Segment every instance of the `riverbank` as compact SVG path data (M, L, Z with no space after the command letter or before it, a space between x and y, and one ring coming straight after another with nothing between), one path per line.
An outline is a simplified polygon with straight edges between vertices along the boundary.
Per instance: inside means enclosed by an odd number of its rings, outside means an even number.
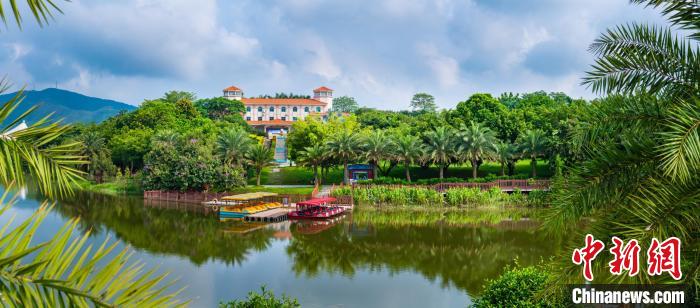
M471 209L457 208L421 208L397 206L385 206L380 208L374 207L358 207L352 211L352 222L364 224L377 224L399 226L435 226L444 225L455 226L478 225L510 225L514 227L531 228L538 226L543 210L532 208L498 208L492 207Z

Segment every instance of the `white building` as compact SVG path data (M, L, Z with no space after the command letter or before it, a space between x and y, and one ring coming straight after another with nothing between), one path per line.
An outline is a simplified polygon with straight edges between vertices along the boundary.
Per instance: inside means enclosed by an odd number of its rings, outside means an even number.
M308 116L318 116L323 119L327 118L328 113L332 107L333 90L324 86L314 89L312 98L245 98L243 92L240 88L233 86L223 89L223 95L225 98L239 100L245 105L246 109L244 117L248 124L254 127L262 128L266 132L270 130L288 130L295 121L301 120Z

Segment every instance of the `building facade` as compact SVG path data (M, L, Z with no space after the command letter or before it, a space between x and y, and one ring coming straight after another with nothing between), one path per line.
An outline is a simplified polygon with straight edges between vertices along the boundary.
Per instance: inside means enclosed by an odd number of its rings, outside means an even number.
M223 89L223 96L228 99L239 100L244 104L246 111L243 117L249 125L261 129L266 132L282 133L286 133L291 126L293 122L303 119L308 116L317 116L324 119L327 118L328 113L332 107L333 93L332 89L325 87L320 87L314 90L312 98L245 98L242 90L234 86Z

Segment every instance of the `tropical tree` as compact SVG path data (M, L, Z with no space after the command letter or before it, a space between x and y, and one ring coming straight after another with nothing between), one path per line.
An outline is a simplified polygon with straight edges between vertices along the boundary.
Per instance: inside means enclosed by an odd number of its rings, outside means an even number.
M52 239L35 245L31 239L52 208L45 203L26 220L11 229L9 224L0 229L0 289L3 305L16 307L43 306L48 307L79 306L136 306L149 307L175 305L179 303L173 299L178 292L168 294L165 290L171 283L164 282L165 275L153 275L154 271L142 272L143 264L130 262L128 249L118 252L113 251L117 245L106 242L96 249L84 246L90 231L81 236L73 236L79 219L70 220ZM66 195L71 193L73 185L82 177L76 166L86 163L79 154L79 143L50 146L70 128L45 118L24 129L10 131L36 109L36 105L13 120L10 116L23 97L23 91L19 91L16 95L0 106L0 123L6 123L0 130L0 182L7 188L0 198L0 215L4 214L14 203L14 198L8 198L12 183L23 183L25 170L32 175L40 190L48 196ZM61 11L49 0L26 1L39 25L47 22L53 11ZM21 15L24 10L19 8L17 1L9 1L16 23L21 26ZM7 84L4 80L0 82L0 93L8 89ZM0 19L6 20L5 10L0 9Z
M501 172L502 177L506 175L506 170L508 165L516 160L516 153L517 149L516 146L511 143L501 141L496 144L494 156L500 164Z
M261 175L263 168L267 166L272 165L274 156L274 152L272 148L263 144L254 144L249 150L246 157L250 162L256 173L256 185L260 186L261 179Z
M444 171L446 167L454 158L456 154L457 144L456 135L449 127L441 126L425 134L426 142L426 151L430 160L439 167L439 178L444 179Z
M361 149L362 144L359 135L349 130L342 130L331 137L326 146L329 152L334 158L343 163L344 172L343 181L344 184L348 184L349 178L348 164L353 160L357 158Z
M555 233L570 230L579 242L587 232L602 240L617 236L624 240L635 239L640 243L650 243L652 238L663 239L676 236L683 244L681 268L683 275L678 283L686 284L696 295L700 284L700 261L697 248L700 229L700 120L700 103L698 99L700 60L697 41L700 37L700 6L697 1L632 0L657 8L669 19L671 26L680 28L685 31L676 33L670 28L631 24L610 29L600 36L591 47L597 58L583 82L597 92L611 95L591 105L584 114L580 124L573 132L573 146L582 157L581 164L567 169L568 176L559 182L550 214L544 221L549 230ZM563 265L558 282L580 282L580 275L569 264ZM632 278L616 277L615 282L625 279L644 283L667 282L666 276L651 276L642 273Z
M478 178L478 169L482 161L492 157L497 140L493 131L479 123L471 122L470 125L461 125L460 132L460 136L459 149L465 160L470 161L472 168L472 178Z
M434 97L432 95L425 93L416 93L412 98L409 106L415 110L426 112L432 112L436 111L437 107Z
M236 129L230 128L222 131L220 135L218 136L216 146L216 151L218 155L225 163L236 167L241 166L245 159L246 154L251 149L252 143L252 139L249 137L247 132L241 129Z
M406 179L409 183L411 181L410 172L410 165L414 162L420 159L423 154L423 146L421 140L417 136L409 135L403 135L396 138L394 142L396 146L395 154L394 154L396 158L399 162L403 162L405 171Z
M319 167L321 167L327 159L328 154L325 147L317 144L306 148L299 153L299 163L303 166L311 167L313 169L314 177L314 185L322 185L321 180L318 171Z
M539 130L527 130L524 134L520 136L518 142L520 149L524 156L531 158L531 174L533 178L537 176L536 170L537 168L537 158L542 156L546 152L547 139L543 131Z
M365 158L369 161L373 168L373 173L376 179L379 175L378 171L380 162L391 158L393 152L394 144L391 138L389 138L385 132L381 130L372 130L365 139L363 149Z
M333 99L333 106L331 111L341 113L351 113L356 111L360 107L356 101L353 97L346 96L342 96Z
M105 139L98 133L94 131L89 131L79 136L78 140L80 143L80 155L88 159L89 163L86 166L88 174L94 177L97 182L100 183L102 179L102 175L106 172L108 173L113 172L116 168L112 162L109 149L106 145Z

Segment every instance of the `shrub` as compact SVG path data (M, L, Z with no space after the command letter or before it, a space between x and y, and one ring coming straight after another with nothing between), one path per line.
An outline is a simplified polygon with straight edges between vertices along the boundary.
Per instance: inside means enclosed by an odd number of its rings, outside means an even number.
M533 266L522 268L506 268L505 272L495 280L489 280L484 287L484 291L481 296L473 302L473 307L556 307L565 306L559 300L555 300L537 297L538 293L543 289L550 278L550 274L544 270Z
M254 291L249 292L246 300L242 301L235 300L227 303L220 303L218 307L222 308L284 308L301 307L297 300L290 298L283 294L281 298L277 298L272 291L267 290L264 285L261 288L261 294Z

